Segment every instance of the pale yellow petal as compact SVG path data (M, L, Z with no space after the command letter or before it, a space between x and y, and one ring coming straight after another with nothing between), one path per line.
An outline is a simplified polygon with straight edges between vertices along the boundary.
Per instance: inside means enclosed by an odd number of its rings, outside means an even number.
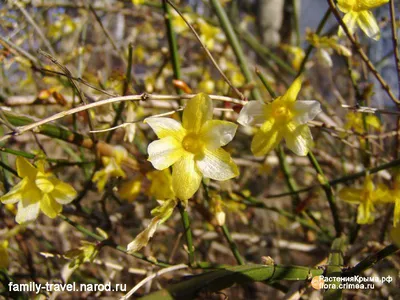
M241 110L238 119L238 123L244 126L251 126L260 125L266 121L265 110L266 105L264 102L260 101L249 101Z
M202 178L201 172L198 169L195 163L193 154L185 154L182 158L173 165L172 177L172 181L173 189L175 193L176 197L183 201L185 201L192 197L199 188Z
M52 197L59 203L64 205L70 203L76 198L77 194L76 190L70 185L55 178L54 177L53 182L53 183L55 187L51 194Z
M169 136L153 142L148 146L148 151L149 157L148 159L156 169L161 170L169 167L173 164L179 159L181 158L185 151L183 149L181 144L173 137Z
M396 228L400 221L400 194L398 193L397 192L397 197L395 198L394 199L395 204L394 209L393 222L393 226Z
M322 110L319 102L314 100L308 100L306 101L296 101L293 106L293 111L294 115L293 120L295 123L300 125L303 124L307 123L309 121L313 120Z
M217 120L210 120L205 123L200 132L200 137L205 143L207 149L212 150L216 149L220 147L224 146L230 142L234 137L238 126L232 122Z
M343 18L343 21L351 34L355 34L354 33L356 27L356 23L358 18L358 13L354 12L349 12L348 14L347 12ZM341 25L339 27L338 36L340 37L345 35L344 31Z
M380 38L380 29L374 16L371 11L363 11L361 12L360 12L357 19L357 23L367 36L375 40L379 40Z
M366 121L367 124L379 130L381 127L381 123L377 117L378 116L373 115L369 115L365 117Z
M54 187L53 183L49 180L48 176L44 176L44 174L38 173L38 175L35 181L36 186L44 193L50 193L54 188Z
M282 101L287 102L292 102L296 101L298 95L302 85L302 81L301 77L299 77L295 79L295 80L286 92L281 98Z
M295 127L293 124L288 124L287 129L284 134L285 139L287 147L296 154L300 156L306 156L313 144L313 139L309 128L306 124Z
M188 101L186 106L183 112L183 127L187 130L195 133L199 133L203 124L207 121L212 119L213 109L213 105L212 101L209 96L203 93L199 93Z
M37 170L28 160L22 157L17 157L16 160L16 164L18 175L21 177L27 177L31 180L34 180L38 171Z
M266 154L275 148L281 141L283 137L281 130L279 130L278 125L269 127L274 122L270 121L265 123L264 123L263 127L256 133L252 141L251 146L251 150L255 156L261 156Z
M22 200L22 192L25 188L28 183L29 179L26 177L22 180L16 185L7 193L4 195L0 197L0 201L5 204L13 204L17 202Z
M367 202L363 202L358 206L357 223L360 224L369 224L373 222L374 221L374 217L372 214L373 210L374 212L374 207L372 202L370 201L365 201Z
M147 123L153 130L160 139L163 138L170 136L175 138L177 141L181 141L185 135L187 131L183 128L181 123L171 118L155 117L151 117L146 119L145 119L144 123Z
M239 175L239 171L236 164L233 161L229 153L220 148L213 151L205 150L203 155L200 157L195 157L197 166L200 171L204 177L222 181L230 179L235 177Z
M38 198L38 201L34 202L23 201L19 201L18 205L16 218L16 222L20 224L36 220L39 214L40 208L40 202Z
M338 193L339 198L340 198L344 201L354 204L359 204L361 201L362 203L361 194L362 196L362 191L361 189L353 188L342 188Z
M40 208L43 213L50 218L55 218L62 210L62 205L55 201L50 195L46 194L45 193L41 201L40 202Z
M159 217L154 217L146 229L141 232L132 242L128 244L127 249L129 253L137 252L138 251L147 245L149 241L153 236L156 230L158 225L161 221Z
M380 6L389 2L389 0L359 0L359 9L362 10L368 10L379 7ZM355 0L351 0L353 1Z

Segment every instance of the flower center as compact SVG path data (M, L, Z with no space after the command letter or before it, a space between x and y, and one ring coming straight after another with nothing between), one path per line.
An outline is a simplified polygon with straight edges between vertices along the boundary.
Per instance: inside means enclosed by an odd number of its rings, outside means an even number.
M190 133L183 138L182 145L185 150L192 153L197 154L202 151L203 145L203 144L200 139L196 134Z
M274 110L273 114L276 119L280 121L289 121L291 118L291 113L289 109L285 106L279 106Z

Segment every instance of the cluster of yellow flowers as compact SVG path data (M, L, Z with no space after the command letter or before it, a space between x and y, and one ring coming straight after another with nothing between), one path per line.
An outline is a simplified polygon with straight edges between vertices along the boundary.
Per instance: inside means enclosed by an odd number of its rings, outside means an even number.
M399 174L394 177L393 189L389 189L387 186L382 184L375 186L370 175L367 175L362 188L353 188L347 187L340 190L338 195L343 200L349 203L358 205L357 223L362 224L369 224L373 222L375 218L373 214L375 211L375 204L383 204L392 203L395 205L393 221L393 226L396 227L400 220L400 176Z

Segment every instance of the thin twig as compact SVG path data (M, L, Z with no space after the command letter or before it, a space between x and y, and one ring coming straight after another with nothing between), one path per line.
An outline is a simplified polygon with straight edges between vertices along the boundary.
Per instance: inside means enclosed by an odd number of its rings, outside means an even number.
M141 287L151 280L166 273L175 271L187 268L189 267L185 264L179 264L173 266L162 269L152 274L145 278L141 281L134 287L124 296L119 299L124 300L129 298Z
M204 50L211 61L223 78L232 89L239 97L242 101L243 100L245 99L244 95L237 89L227 77L217 63L211 53L206 46L202 41L200 37L196 31L193 27L179 10L171 1L167 0L165 1L177 12L187 25L193 33L201 45Z

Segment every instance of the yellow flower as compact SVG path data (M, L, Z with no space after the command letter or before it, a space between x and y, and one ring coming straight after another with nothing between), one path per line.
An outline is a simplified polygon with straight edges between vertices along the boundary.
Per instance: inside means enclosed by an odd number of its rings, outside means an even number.
M6 240L2 241L0 241L0 269L4 268L8 268L9 264L8 246L8 241Z
M139 176L135 178L128 181L123 182L118 192L121 198L127 200L131 202L135 200L138 195L140 194L142 185L142 180L141 176Z
M302 156L307 155L313 139L309 128L306 123L313 119L321 110L319 102L313 100L307 101L296 101L297 96L301 88L301 81L298 77L283 96L279 97L269 104L259 101L249 101L243 108L240 113L238 120L239 123L246 126L261 125L261 127L252 140L251 149L254 155L261 156L266 154L277 146L284 137L287 147L292 150L295 154Z
M382 185L376 188L372 180L370 175L367 175L365 179L363 187L361 189L357 188L344 188L338 192L338 196L343 200L352 204L358 204L357 224L369 224L373 222L374 218L373 214L372 214L375 210L374 204L384 201L385 197L388 191L387 191L386 187Z
M93 262L93 261L98 254L98 249L97 245L86 241L81 241L82 246L76 249L73 249L69 250L65 253L65 257L66 257L72 260L70 264L69 265L70 268L74 268L78 267L84 263L87 262Z
M141 5L145 3L147 1L143 0L132 0L133 5Z
M175 198L175 196L172 185L172 178L171 173L169 169L165 169L159 172L158 170L147 173L146 176L151 182L151 185L148 192L149 196L153 197L158 200L162 200L173 199Z
M339 9L344 13L343 21L346 25L352 35L353 34L356 26L356 24L362 29L367 36L376 40L380 40L380 29L374 16L370 11L372 9L380 6L389 2L389 0L338 0L337 3ZM344 34L343 28L340 26L338 34L340 37Z
M237 166L232 160L230 154L221 148L231 141L236 133L237 125L230 122L218 120L212 120L213 108L213 104L208 95L202 93L189 100L183 112L183 122L181 123L171 118L162 118L150 117L145 120L155 132L160 139L151 143L148 147L149 160L157 170L163 170L173 165L172 174L172 183L175 194L179 199L185 201L193 196L198 189L203 176L204 177L222 181L236 177L239 173Z
M17 157L16 163L18 175L23 179L6 194L0 197L1 202L5 204L13 204L18 202L18 209L16 219L16 223L23 223L35 220L38 216L40 210L46 215L51 218L55 218L62 210L62 205L72 202L77 193L70 185L59 180L51 173L45 171L43 161L38 162L38 168L36 168L24 158Z
M102 161L104 168L96 172L93 177L92 181L96 183L97 181L97 187L100 192L104 190L105 185L110 177L120 177L124 178L127 176L121 167L122 162L128 155L126 149L118 146L114 148L115 155L112 157L103 156Z
M343 45L339 44L336 37L329 37L325 36L321 37L307 29L306 36L307 41L317 49L317 57L320 62L324 65L329 66L327 67L332 67L333 63L331 59L330 54L331 50L335 50L339 55L347 56L351 56L351 51Z
M212 50L214 48L214 44L216 40L222 40L223 36L221 31L220 28L209 24L205 21L203 19L199 18L197 21L200 31L200 38L207 48Z
M348 112L346 116L347 121L345 125L345 130L352 129L359 134L363 134L365 132L364 127L362 115L362 113L356 112ZM381 128L381 124L378 118L374 115L367 115L365 118L366 124L378 130Z
M217 193L215 192L211 192L210 202L209 204L211 213L214 215L216 221L219 226L223 226L225 224L226 216L225 212L224 212L222 207L223 203L221 196Z
M291 59L291 63L293 67L296 71L300 70L300 67L303 60L305 56L304 50L302 48L293 46L286 44L282 44L280 47L290 55Z
M151 221L147 228L138 235L127 247L127 251L131 253L136 252L147 245L150 239L154 234L158 226L163 223L171 216L174 209L177 204L176 200L173 199L164 201L158 200L160 206L152 210L151 213L154 217Z
M394 203L395 207L394 206L393 225L394 227L398 227L397 226L400 221L400 174L397 174L395 177L394 182L393 189L389 191L390 201Z

